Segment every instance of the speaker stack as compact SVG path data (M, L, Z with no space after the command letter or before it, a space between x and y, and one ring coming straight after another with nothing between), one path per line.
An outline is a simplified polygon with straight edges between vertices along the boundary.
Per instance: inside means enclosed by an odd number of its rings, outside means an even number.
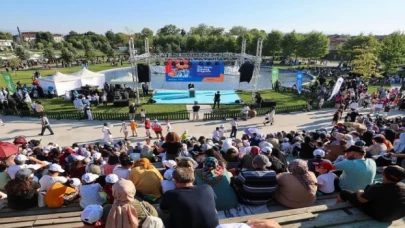
M138 81L142 83L150 82L151 80L151 76L150 69L149 65L141 64L137 64L138 77Z
M250 83L251 80L253 75L254 68L254 64L246 62L242 64L239 70L240 74L240 82L246 82Z

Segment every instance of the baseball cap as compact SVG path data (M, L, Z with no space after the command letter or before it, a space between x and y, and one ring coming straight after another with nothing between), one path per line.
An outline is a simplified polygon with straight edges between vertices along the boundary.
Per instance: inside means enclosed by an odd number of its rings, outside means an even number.
M57 164L52 164L48 169L49 171L58 172L62 173L66 171L65 170L61 168L61 166Z
M100 176L95 174L89 173L87 173L82 176L82 181L84 181L86 183L90 183L96 180L96 179Z
M317 166L320 167L321 167L329 171L334 169L333 165L329 162L324 162L326 161L322 162Z
M19 179L23 179L29 177L34 177L34 175L32 169L27 168L23 168L23 169L18 170L15 176Z
M86 223L90 224L94 224L95 223L101 219L103 214L103 208L99 205L89 205L82 211L81 216L81 220Z
M25 161L29 160L27 156L20 154L16 156L15 159L15 160L23 162L24 161Z
M262 166L268 167L272 165L268 158L264 155L256 155L253 160L253 163L257 165Z
M74 160L77 161L81 161L85 159L85 157L81 155L78 155L74 157Z
M361 140L357 140L359 141L356 141L354 145L357 146L362 147L366 145L365 141Z
M295 136L294 140L297 140L302 141L302 138L299 136Z
M365 150L361 147L357 146L352 146L350 147L343 152L356 152L360 153L365 154Z
M101 156L101 153L97 152L92 155L92 159L93 159L97 160L101 158L102 154Z
M172 160L164 160L163 163L164 166L170 168L172 168L176 166L177 165L176 161Z
M313 151L313 155L319 157L324 157L325 156L325 152L321 149L316 149Z
M288 142L290 140L287 138L283 138L284 143L285 142Z
M402 181L405 177L405 169L397 165L389 165L391 166L387 166L384 170L383 173L386 178L391 181L397 182Z
M119 177L115 174L110 174L108 175L107 175L105 180L107 181L105 182L112 184L116 183L119 179Z
M272 148L270 147L263 147L261 150L262 153L270 154L272 152Z
M70 154L74 153L73 149L69 147L67 148L65 148L65 152Z
M69 185L72 187L77 187L81 185L81 181L77 178L73 178L69 180Z

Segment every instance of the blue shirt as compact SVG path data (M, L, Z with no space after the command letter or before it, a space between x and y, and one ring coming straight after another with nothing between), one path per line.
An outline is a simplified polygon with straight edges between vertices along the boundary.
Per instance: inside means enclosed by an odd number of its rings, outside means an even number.
M335 164L335 168L338 170L344 171L343 172L339 179L339 184L340 188L353 191L364 190L366 186L373 183L374 178L376 174L376 169L377 169L375 161L371 159L355 159L353 160L346 160L339 162Z

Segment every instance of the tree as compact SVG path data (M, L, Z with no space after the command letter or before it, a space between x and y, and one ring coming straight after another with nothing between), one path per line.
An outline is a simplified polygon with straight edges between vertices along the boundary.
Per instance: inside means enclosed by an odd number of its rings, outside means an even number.
M180 29L175 26L176 25L170 24L168 25L167 25L157 31L157 35L159 36L164 35L162 36L169 35L178 35L180 33Z
M95 59L96 55L95 49L91 47L87 48L85 50L85 55L84 55L87 60L89 61L93 61Z
M8 64L9 67L14 68L20 65L21 61L20 63L20 59L16 58L12 58L12 59L7 60Z
M0 30L0 40L11 40L13 39L13 35L9 32L1 32Z
M357 57L355 55L359 52L354 52L355 48L369 48L374 51L377 52L378 48L378 44L379 45L377 40L374 36L370 35L366 36L362 34L358 35L360 36L351 37L344 43L338 46L338 52L342 59L347 61L350 62Z
M71 62L74 60L75 56L75 55L71 50L70 51L68 47L63 47L61 51L61 56L62 60L70 66Z
M186 34L186 31L183 29L182 28L180 33L182 37L183 35L183 38Z
M186 44L188 52L189 51L199 51L199 47L200 39L201 39L199 35L189 35L191 36L187 36Z
M44 48L43 54L44 58L48 59L49 61L53 61L55 58L55 54L52 48L48 47L45 50Z
M36 43L40 43L45 41L46 42L50 42L50 43L54 42L54 38L52 33L48 32L40 32L42 31L38 32L37 31L35 41Z
M283 40L283 36L284 36L282 32L276 30L272 30L268 35L267 33L267 38L265 42L264 43L264 48L263 50L265 55L268 55L273 57L273 59L276 55L280 54L282 49L281 46Z
M17 47L16 45L15 52L16 56L21 60L28 60L30 57L30 53L22 46L18 45Z
M376 55L376 50L373 50L376 48L365 46L367 47L362 47L358 46L360 47L355 47L353 51L355 56L352 62L353 72L361 75L364 77L368 77L375 76L377 73L377 61L378 59Z
M172 53L172 45L170 43L167 43L166 45L165 43L164 50L167 54L168 53Z
M298 50L300 42L302 38L302 35L295 32L295 30L294 30L290 33L285 34L283 39L281 43L282 54L283 56L288 58L294 55L297 59Z
M141 32L141 36L143 39L148 38L150 40L154 39L153 38L153 31L151 29L147 28L143 28Z
M44 44L39 42L36 44L36 48L39 50L43 50L44 48Z
M246 27L240 26L233 26L230 30L230 32L229 30L230 35L239 36L241 36L249 31L248 30Z
M394 32L386 37L382 40L381 47L379 53L379 58L382 64L383 69L385 72L392 73L396 73L397 71L398 66L399 66L405 62L405 35L401 32Z
M116 37L114 33L115 32L113 32L110 30L106 32L105 35L105 36L110 43L110 44L114 44L116 42L115 37Z
M328 37L321 32L313 31L312 32L305 34L304 34L303 38L300 43L299 51L299 55L302 57L309 58L310 60L313 58L320 58L325 56L329 51L329 41Z

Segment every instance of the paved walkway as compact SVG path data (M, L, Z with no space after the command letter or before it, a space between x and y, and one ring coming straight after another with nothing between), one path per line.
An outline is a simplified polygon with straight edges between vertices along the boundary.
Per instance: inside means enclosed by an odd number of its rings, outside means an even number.
M70 145L75 142L80 143L93 143L102 140L103 134L101 130L104 121L68 120L50 120L51 125L56 135L51 135L46 131L44 136L37 136L40 131L40 120L36 118L24 118L12 116L6 116L1 118L5 121L5 126L0 126L0 140L5 141L12 141L16 135L23 135L30 139L42 139L43 145L52 142L57 143L60 145ZM240 137L244 129L251 127L256 127L262 130L263 133L274 133L279 131L304 130L313 130L321 128L330 128L332 117L334 113L334 109L326 109L321 111L303 112L284 114L276 114L274 126L263 126L264 117L260 116L246 121L240 121L237 137ZM190 135L198 137L202 135L210 138L214 129L221 124L225 124L226 128L230 128L230 120L221 120L217 121L200 121L196 122L186 121L172 121L172 129L181 134L184 130L188 130ZM115 139L122 139L123 135L120 132L120 121L112 121L113 126L111 132ZM135 142L145 140L145 131L142 124L139 124L138 135L141 137L135 138L130 138L130 141ZM390 113L390 116L403 115L403 113L395 110Z

